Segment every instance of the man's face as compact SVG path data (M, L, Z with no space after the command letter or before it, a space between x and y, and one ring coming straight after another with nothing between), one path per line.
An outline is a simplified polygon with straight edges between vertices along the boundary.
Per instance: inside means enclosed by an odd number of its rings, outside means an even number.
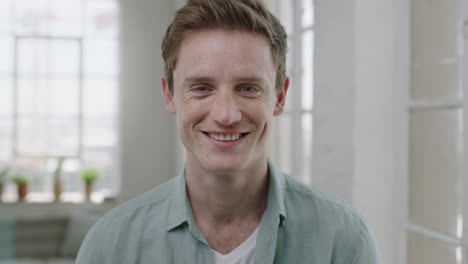
M268 40L260 34L233 30L214 29L193 32L186 36L180 47L176 67L174 71L174 89L173 96L170 92L163 77L163 89L166 107L169 112L177 115L177 121L183 143L187 150L187 162L193 164L206 171L217 173L230 173L254 167L266 159L266 144L273 116L279 115L282 111L289 80L286 81L282 91L278 92L275 89L276 70Z

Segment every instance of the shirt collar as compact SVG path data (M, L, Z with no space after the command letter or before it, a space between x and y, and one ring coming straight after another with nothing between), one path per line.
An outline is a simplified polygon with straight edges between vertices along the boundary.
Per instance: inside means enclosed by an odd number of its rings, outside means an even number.
M280 224L283 225L287 215L286 214L284 196L285 188L285 177L284 173L279 170L268 157L269 182L269 192L268 203L266 211L271 211L275 217L280 217Z
M168 231L173 229L188 221L188 217L189 209L191 215L191 208L190 203L188 199L186 188L185 173L185 165L176 178L174 183L172 192L170 195L167 223L167 229Z
M185 166L176 178L174 183L172 192L170 196L170 201L167 222L167 230L169 231L185 223L191 224L195 224L189 200L187 195L185 175ZM269 175L269 186L268 203L266 211L280 218L280 224L284 224L286 217L286 212L284 204L285 178L284 174L278 169L276 167L270 159L267 158Z

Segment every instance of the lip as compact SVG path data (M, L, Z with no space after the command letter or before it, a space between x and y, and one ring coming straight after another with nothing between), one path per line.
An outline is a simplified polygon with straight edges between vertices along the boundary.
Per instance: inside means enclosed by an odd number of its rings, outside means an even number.
M218 148L221 149L228 149L233 148L241 143L244 139L249 133L248 132L244 133L240 132L221 132L209 131L211 132L202 131L202 134L214 145ZM209 136L210 133L226 135L230 135L238 133L240 133L240 137L236 140L227 141L223 141L217 140Z

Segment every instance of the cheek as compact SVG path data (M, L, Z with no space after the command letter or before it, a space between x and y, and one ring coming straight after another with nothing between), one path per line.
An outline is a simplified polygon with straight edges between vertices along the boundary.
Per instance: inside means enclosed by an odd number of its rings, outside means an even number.
M265 122L265 123L269 121L273 115L274 110L273 103L262 100L257 101L247 102L242 103L238 106L243 110L243 114L253 121L254 120L258 122Z
M271 115L268 109L263 108L259 108L257 107L248 112L244 112L244 118L258 129L259 132L262 131L262 135L268 127L271 126L271 122L272 120Z
M202 120L205 115L206 117L206 111L207 107L204 107L203 103L199 102L195 102L187 101L183 103L182 103L180 107L181 111L179 111L179 119L178 117L179 126L188 127L192 127L194 126Z

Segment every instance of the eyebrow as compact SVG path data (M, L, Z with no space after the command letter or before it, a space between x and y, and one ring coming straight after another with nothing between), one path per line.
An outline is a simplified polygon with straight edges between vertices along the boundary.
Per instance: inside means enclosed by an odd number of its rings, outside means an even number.
M264 79L260 77L252 76L248 76L246 77L241 77L235 78L235 81L240 82L261 83L265 83L268 82ZM215 79L208 77L189 77L185 79L184 80L184 84L196 83L205 82L211 82Z
M251 77L244 77L236 78L236 81L251 83L266 83L268 82L264 79L259 77L253 76L249 76Z
M208 82L214 81L212 80L214 79L207 77L189 77L185 79L184 80L184 84L191 83Z

